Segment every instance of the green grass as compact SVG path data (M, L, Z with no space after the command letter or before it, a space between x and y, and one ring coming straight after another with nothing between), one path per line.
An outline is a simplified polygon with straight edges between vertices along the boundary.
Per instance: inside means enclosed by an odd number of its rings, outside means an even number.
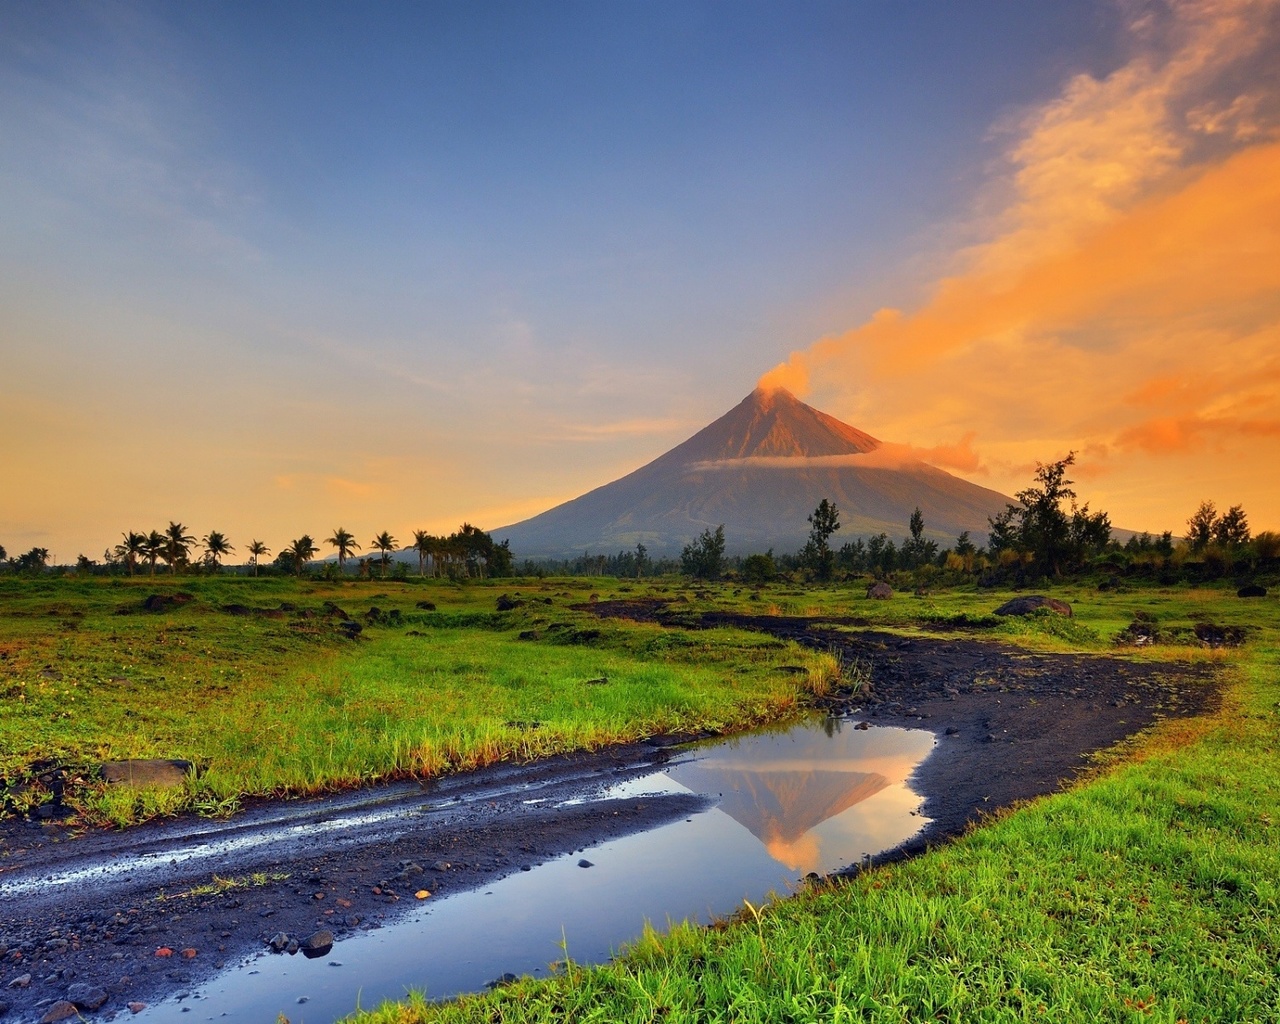
M436 1006L416 997L357 1017L364 1024L578 1021L1067 1021L1168 1022L1280 1020L1280 751L1280 623L1274 600L1244 602L1225 589L1101 594L1079 589L1069 595L1077 610L1076 630L1040 620L1003 624L989 631L1003 639L1055 650L1109 650L1112 638L1142 609L1171 624L1208 620L1251 627L1250 645L1234 654L1186 646L1120 653L1136 657L1211 658L1225 663L1228 687L1223 708L1210 719L1165 723L1110 757L1106 767L1070 791L1014 809L958 841L912 861L867 872L849 882L744 911L739 919L708 930L683 924L662 935L650 931L617 961ZM835 590L804 595L812 614L869 614L889 628L913 630L936 615L983 614L1007 596L962 591L924 599L903 597L874 608Z
M404 773L426 774L678 728L732 728L788 713L831 679L832 661L756 635L602 622L569 606L598 596L675 598L674 608L865 617L879 628L915 633L962 617L985 624L976 634L1037 649L1222 663L1228 686L1223 707L1209 719L1165 723L1114 753L1081 786L1005 813L960 840L907 863L872 870L840 886L803 892L710 929L682 926L643 938L619 961L438 1006L415 999L362 1015L364 1023L581 1021L1274 1021L1280 1018L1280 750L1280 619L1275 598L1241 602L1228 587L1100 592L1084 585L1056 589L1077 611L1070 623L1048 617L992 622L990 612L1010 594L969 588L869 602L860 587L692 587L664 581L510 581L494 586L198 580L177 582L199 600L171 613L113 615L161 587L158 583L0 581L0 764L11 777L38 758L52 756L85 765L108 756L186 756L208 766L188 791L138 798L89 786L80 797L86 814L121 821L190 806L227 810L244 792L300 792ZM370 626L356 645L315 620L236 618L217 610L232 601L266 608L283 600L313 609L330 599L357 615L373 605L402 612L400 626ZM1196 621L1243 627L1250 641L1240 650L1212 650L1187 642L1141 649L1115 647L1115 638L1141 611L1184 640ZM493 611L497 594L518 591L537 600L500 616ZM779 667L796 663L812 670L801 687ZM61 681L40 674L47 663L63 673ZM422 598L436 602L436 613L414 608Z
M807 692L827 687L838 669L833 659L753 634L724 630L684 633L647 625L603 623L571 608L596 592L581 582L542 585L534 602L497 614L495 596L515 587L376 581L362 585L263 580L146 580L117 585L99 581L0 582L0 774L18 779L38 760L55 760L75 768L81 781L71 799L86 819L123 824L185 809L227 813L247 794L302 794L404 776L427 777L504 760L600 746L666 731L739 729L794 713ZM183 789L139 791L91 783L92 766L108 759L185 758L201 768ZM275 609L282 601L314 611L330 600L361 620L371 606L396 615L390 625L367 625L359 642L344 639L325 618L233 616L222 610L228 604ZM180 590L196 596L189 604L154 615L139 610L146 595ZM809 668L801 684L778 668L788 663ZM418 610L419 600L435 603L435 611Z

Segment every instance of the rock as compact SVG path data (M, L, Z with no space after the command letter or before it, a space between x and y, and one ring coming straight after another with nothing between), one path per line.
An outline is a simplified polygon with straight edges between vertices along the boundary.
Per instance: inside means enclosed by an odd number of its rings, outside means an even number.
M326 929L320 929L299 941L299 948L306 958L316 958L328 954L332 949L334 938L333 933Z
M146 1009L148 1004L138 1001L135 1001L125 1004L132 1014L137 1014Z
M866 595L868 599L884 600L892 598L894 593L890 585L883 581L879 581L871 585L868 589Z
M167 760L163 759L147 760L138 759L104 763L101 767L102 778L109 784L115 784L138 788L148 787L161 788L177 788L183 786L193 767L191 762L184 760Z
M1237 592L1237 597L1242 598L1259 598L1266 597L1268 592L1265 587L1257 584L1250 584L1240 588Z
M436 611L436 605L432 602L428 600L417 601L415 606L417 609L427 611Z
M153 612L166 611L189 603L195 599L193 594L182 592L176 592L172 594L153 594L144 599L143 606L145 610Z
M577 862L577 866L581 868L590 868L594 866L593 862L590 861L584 858L585 859L581 859Z
M1069 618L1073 615L1071 607L1067 602L1041 595L1030 595L1015 598L1003 604L995 610L994 614L1002 616L1025 616L1044 608Z
M349 614L331 601L326 601L322 603L321 607L326 615L339 618L346 620L352 618Z
M955 735L959 734L960 730L958 727L952 726L946 727L945 734L948 735Z
M39 1024L49 1024L79 1016L79 1012L74 1004L66 1000L59 1000L52 1004L39 1020Z
M25 989L29 987L32 977L30 972L16 977L7 984L7 989Z
M539 639L539 635L536 630L523 630L518 635L518 639L524 641L535 641Z
M438 860L432 864L432 870L436 872L445 872L451 869L451 865L449 862L442 860Z
M504 594L498 597L496 601L496 609L500 612L504 612L514 610L522 605L523 601L513 598L510 595Z
M65 998L80 1009L91 1010L96 1010L107 1001L108 995L104 989L81 983L74 983L68 989Z
M358 622L349 619L338 623L338 629L349 639L354 640L358 638L364 629Z
M253 610L246 605L235 603L223 605L222 611L227 614L234 616L248 616L253 614Z
M50 666L47 666L40 671L41 678L52 681L60 681L64 678L62 673Z
M278 954L284 952L289 944L290 940L290 936L286 933L282 932L278 932L268 940L266 944L273 952Z
M421 865L412 860L402 860L397 863L398 871L397 878L406 879L413 875L422 874L424 870Z

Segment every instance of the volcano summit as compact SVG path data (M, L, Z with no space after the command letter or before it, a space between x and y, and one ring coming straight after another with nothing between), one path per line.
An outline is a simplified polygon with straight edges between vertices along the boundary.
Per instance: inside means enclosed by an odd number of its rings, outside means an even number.
M723 524L729 553L799 550L808 536L807 517L824 497L835 501L841 512L842 529L835 542L886 532L896 540L905 535L913 509L921 508L928 536L948 544L965 529L977 539L986 535L989 518L1003 510L1010 498L962 480L924 462L897 454L897 449L802 402L784 389L756 389L732 410L656 460L619 479L522 522L493 531L495 539L507 539L517 557L570 557L588 550L609 554L643 543L653 556L673 555L704 531Z

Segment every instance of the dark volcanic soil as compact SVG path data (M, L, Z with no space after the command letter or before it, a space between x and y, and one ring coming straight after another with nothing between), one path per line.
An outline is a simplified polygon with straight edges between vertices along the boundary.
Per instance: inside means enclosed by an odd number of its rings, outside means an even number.
M188 818L118 833L75 834L63 827L11 819L0 823L0 1001L15 1019L34 1021L76 983L104 990L101 1016L192 987L224 964L256 952L278 932L301 938L321 928L340 938L358 929L377 928L427 889L433 898L477 886L546 859L686 815L706 802L692 796L592 802L601 785L650 769L665 758L670 737L595 753L560 757L525 766L502 766L421 786L405 784L310 801L256 803L228 823ZM1054 791L1086 765L1088 756L1166 716L1198 714L1214 705L1217 691L1208 667L1132 662L1120 658L1035 654L966 636L907 638L875 631L846 632L827 621L708 613L700 624L742 626L840 654L855 686L824 701L828 710L879 725L922 727L936 731L940 743L913 780L933 824L896 857L909 855L964 830L969 822L1013 802ZM241 878L254 872L287 877L220 893L188 894L214 877ZM653 619L662 609L634 602L592 605L597 614ZM562 805L571 796L586 796L587 802ZM26 987L6 987L27 974Z

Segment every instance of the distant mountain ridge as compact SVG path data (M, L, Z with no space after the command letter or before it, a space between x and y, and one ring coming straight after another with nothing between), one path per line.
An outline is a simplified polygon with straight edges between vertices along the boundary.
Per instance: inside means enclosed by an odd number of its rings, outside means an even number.
M833 539L835 543L885 532L897 540L906 535L912 509L921 508L929 536L948 542L965 529L978 541L987 534L988 518L1003 510L1010 499L914 459L892 454L880 440L802 402L785 389L756 389L733 409L657 459L623 477L522 522L491 531L496 541L507 539L516 558L569 557L587 552L610 553L644 544L652 556L673 555L702 532L724 523L728 553L799 550L808 535L807 517L824 497L835 501L841 512L842 529Z

